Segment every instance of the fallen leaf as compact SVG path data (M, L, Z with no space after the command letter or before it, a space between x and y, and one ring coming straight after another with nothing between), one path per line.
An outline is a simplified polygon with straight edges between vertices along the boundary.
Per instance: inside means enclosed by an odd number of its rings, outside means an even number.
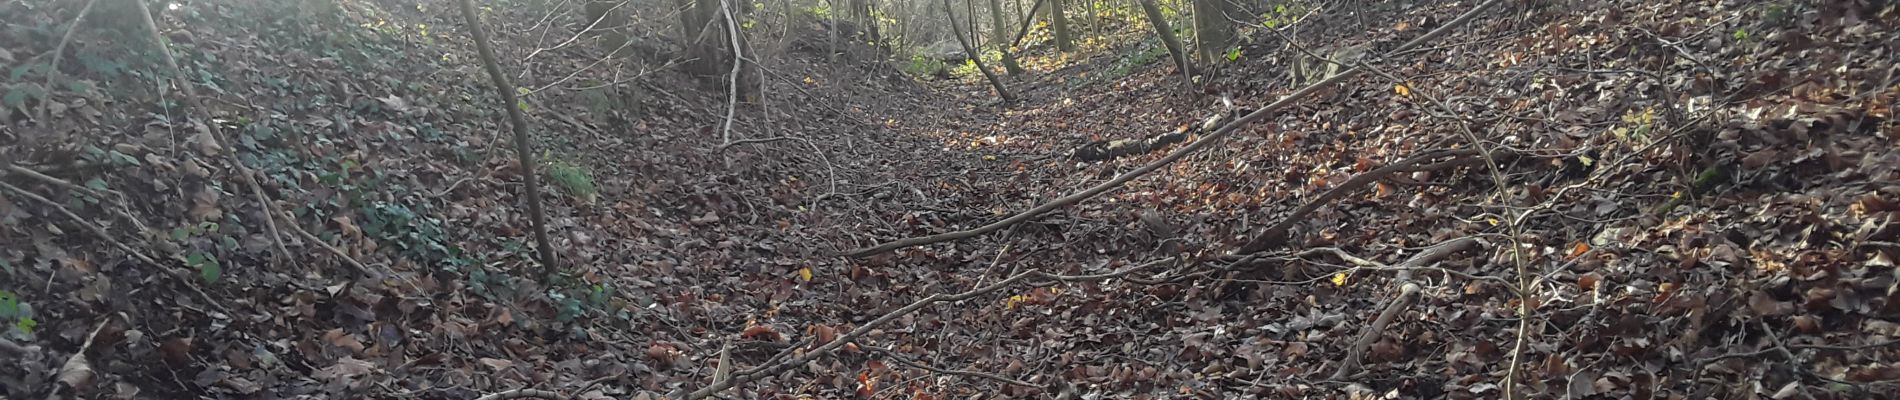
M75 353L67 359L60 369L57 377L58 381L74 388L82 388L89 384L94 376L94 372L88 361L84 358L84 353Z
M509 360L490 358L480 358L478 362L498 372L513 366L513 362Z

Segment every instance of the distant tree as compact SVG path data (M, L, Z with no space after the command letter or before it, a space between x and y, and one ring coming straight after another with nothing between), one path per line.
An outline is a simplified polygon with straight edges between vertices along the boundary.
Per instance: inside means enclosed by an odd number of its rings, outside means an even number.
M1193 0L1197 56L1203 64L1208 64L1219 58L1233 43L1235 36L1232 16L1238 14L1229 0Z
M1194 70L1181 42L1169 25L1155 0L1137 0L1148 20L1170 53L1179 71L1185 76L1191 76Z
M950 0L942 0L942 6L949 20L949 25L953 34L966 53L970 61L990 83L1004 102L1013 102L1014 98L1007 90L1001 80L983 64L977 50L962 32L962 28L955 16L955 10Z
M1025 72L1011 51L1012 45L999 36L1007 31L1003 10L1000 5L1000 0L988 0L988 7L992 18L991 41L1001 55L1003 66L1009 75L1019 75Z
M1050 13L1051 23L1054 30L1054 40L1059 51L1067 52L1074 50L1073 42L1064 11L1064 4L1063 0L1051 0Z

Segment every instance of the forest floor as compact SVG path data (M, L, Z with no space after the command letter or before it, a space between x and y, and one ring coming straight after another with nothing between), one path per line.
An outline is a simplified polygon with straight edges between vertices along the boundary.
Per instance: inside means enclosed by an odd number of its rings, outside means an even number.
M727 124L725 80L692 78L660 60L606 58L559 15L525 6L485 11L533 126L560 275L541 275L505 121L451 2L351 2L339 11L270 1L182 3L159 11L159 25L205 107L184 100L135 9L102 3L67 42L61 39L88 2L0 2L0 96L0 268L0 392L8 398L469 398L529 387L575 399L656 398L734 382L726 398L1503 398L1875 398L1900 388L1900 124L1891 118L1900 100L1900 9L1880 2L1509 1L1413 51L1383 54L1472 10L1473 2L1321 6L1295 23L1297 46L1264 27L1242 29L1247 43L1194 78L1181 77L1136 24L1057 54L1036 34L1023 59L1031 73L1003 78L1022 100L1001 104L977 76L939 82L902 74L862 47L829 59L816 24L796 19L757 41L764 90ZM1216 134L1214 129L1312 83L1290 75L1305 49L1319 53L1366 48L1368 71L1233 129L1224 141L1168 164L1157 162ZM977 228L1153 164L1159 168L1112 191L985 235L856 257L838 255L893 240ZM1151 137L1188 131L1188 143L1104 161L1077 160L1069 152L1094 141ZM229 155L253 170L256 192Z

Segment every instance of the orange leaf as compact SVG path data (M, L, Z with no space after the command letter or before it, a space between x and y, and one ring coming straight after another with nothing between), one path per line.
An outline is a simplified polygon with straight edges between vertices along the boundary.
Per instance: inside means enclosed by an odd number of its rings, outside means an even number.
M769 341L778 341L782 336L769 325L752 325L745 329L742 334L742 338L753 339L757 339Z
M861 384L856 393L861 397L871 397L876 391L877 378L870 376L868 370L858 372L856 379Z
M1389 184L1382 182L1377 182L1375 188L1375 198L1383 198L1388 196L1392 190Z
M1587 243L1577 242L1573 247L1565 259L1574 259L1583 255L1591 250L1591 248Z
M1368 157L1360 156L1356 161L1354 167L1355 172L1363 172L1371 169L1372 162Z
M1398 32L1402 32L1407 31L1410 27L1409 23L1405 21L1401 21L1396 23L1393 29Z
M836 336L836 329L826 325L812 325L808 331L814 338L813 346L826 344L834 340Z
M1590 273L1578 277L1577 284L1580 289L1587 291L1594 291L1601 279L1599 275L1594 273Z

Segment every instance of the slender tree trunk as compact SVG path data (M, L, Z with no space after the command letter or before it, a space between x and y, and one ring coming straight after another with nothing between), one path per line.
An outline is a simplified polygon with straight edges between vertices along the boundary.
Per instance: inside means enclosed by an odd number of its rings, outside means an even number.
M527 122L515 93L515 88L501 69L472 0L460 0L461 12L472 35L484 67L505 109L514 134L514 146L523 177L524 191L528 206L532 226L538 250L538 260L544 265L546 277L552 278L560 271L548 236L546 218L540 198L537 174L531 156Z
M954 9L949 0L942 0L941 3L946 14L950 20L948 24L951 28L952 32L974 65L990 83L1004 102L1009 103L1015 101L1014 97L1009 93L1000 79L983 64L978 54L977 50L965 36L954 15Z
M1185 76L1193 76L1193 68L1181 42L1169 25L1155 0L1137 0L1151 25L1170 53L1179 71Z
M1085 0L1084 5L1088 13L1088 25L1090 38L1101 38L1100 27L1102 21L1096 8L1098 0Z
M1010 42L1010 47L1020 46L1030 29L1034 24L1035 13L1040 9L1047 0L1036 0L1022 16L1024 21L1015 37ZM1018 4L1020 7L1020 0Z
M1025 72L1016 59L1010 45L1006 44L999 36L1006 31L1005 18L999 0L988 0L988 6L992 18L991 40L1001 54L1003 66L1009 75L1019 75Z
M1070 30L1065 16L1063 0L1051 0L1050 12L1052 25L1054 30L1054 40L1059 51L1066 52L1073 51L1074 49Z

